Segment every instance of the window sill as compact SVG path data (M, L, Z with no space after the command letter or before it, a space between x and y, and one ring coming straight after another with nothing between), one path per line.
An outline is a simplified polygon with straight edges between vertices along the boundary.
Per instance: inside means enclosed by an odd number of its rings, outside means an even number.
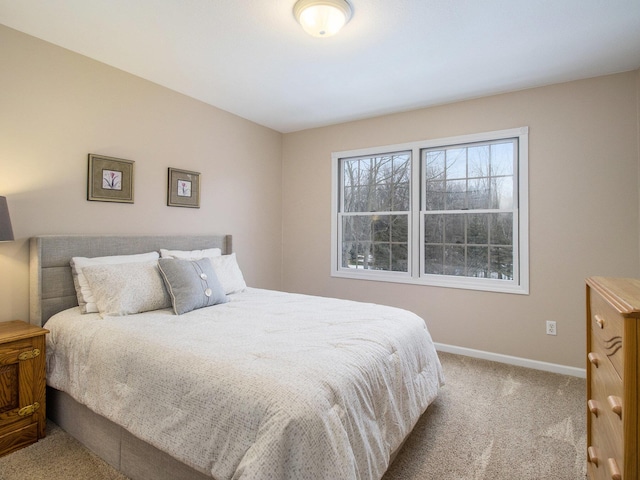
M363 269L353 270L349 270L345 269L333 271L330 275L335 278L344 278L348 279L419 285L447 288L482 291L497 293L528 295L529 291L528 285L522 285L511 282L495 280L465 278L449 276L438 276L438 279L433 276L415 278L406 273L397 272L365 271Z

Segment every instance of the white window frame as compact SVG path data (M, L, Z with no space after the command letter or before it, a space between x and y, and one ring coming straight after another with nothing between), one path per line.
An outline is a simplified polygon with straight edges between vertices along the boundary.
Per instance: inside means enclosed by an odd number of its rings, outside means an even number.
M331 277L415 284L495 292L522 294L529 294L529 275L528 164L528 126L511 129L392 145L337 152L332 152L331 257ZM424 223L421 218L421 193L422 189L421 154L423 149L473 143L517 138L518 150L518 158L514 166L514 230L513 235L514 257L514 277L513 281L441 275L422 275L424 256L421 246L424 235ZM340 159L356 157L379 156L398 151L411 151L411 211L409 217L409 249L408 254L409 272L399 272L343 268L341 261L341 245L340 196L342 191L340 165Z

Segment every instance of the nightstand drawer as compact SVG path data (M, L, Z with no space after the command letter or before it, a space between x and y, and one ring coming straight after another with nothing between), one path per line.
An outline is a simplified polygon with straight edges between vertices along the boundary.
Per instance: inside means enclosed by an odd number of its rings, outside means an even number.
M4 454L12 452L37 441L38 439L38 427L37 423L33 423L18 430L0 436L0 451Z

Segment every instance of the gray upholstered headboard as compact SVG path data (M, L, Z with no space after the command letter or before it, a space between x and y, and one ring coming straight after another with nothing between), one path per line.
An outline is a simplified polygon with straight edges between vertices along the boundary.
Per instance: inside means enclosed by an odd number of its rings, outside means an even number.
M224 255L232 252L232 235L204 235L192 236L160 235L150 236L119 235L96 236L72 235L33 236L30 240L30 323L41 326L54 314L78 304L70 266L70 259L75 256L88 257L135 254L158 251L162 248L177 250L194 250L220 247Z

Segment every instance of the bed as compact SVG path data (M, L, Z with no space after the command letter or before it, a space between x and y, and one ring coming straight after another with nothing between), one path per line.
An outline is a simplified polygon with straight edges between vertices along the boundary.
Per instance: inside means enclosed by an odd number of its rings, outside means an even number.
M167 479L380 479L416 422L436 396L443 381L442 369L423 320L411 313L391 307L251 288L243 284L237 263L232 274L222 268L235 258L230 235L194 236L41 236L30 239L31 323L49 328L47 343L48 376L47 413L52 420L110 464L134 480ZM95 295L101 311L81 314L70 259L144 254L164 250L183 253L219 248L220 257L211 260L215 270L196 270L204 290L213 290L215 295L183 295L185 289L170 274L175 265L210 268L210 262L192 259L156 261L171 302L147 311L125 310L147 294L118 291L110 279L134 278L143 267L124 262L121 266L84 268L93 285L109 285ZM133 291L147 280L138 280L126 288ZM211 298L219 294L219 303L210 307Z

